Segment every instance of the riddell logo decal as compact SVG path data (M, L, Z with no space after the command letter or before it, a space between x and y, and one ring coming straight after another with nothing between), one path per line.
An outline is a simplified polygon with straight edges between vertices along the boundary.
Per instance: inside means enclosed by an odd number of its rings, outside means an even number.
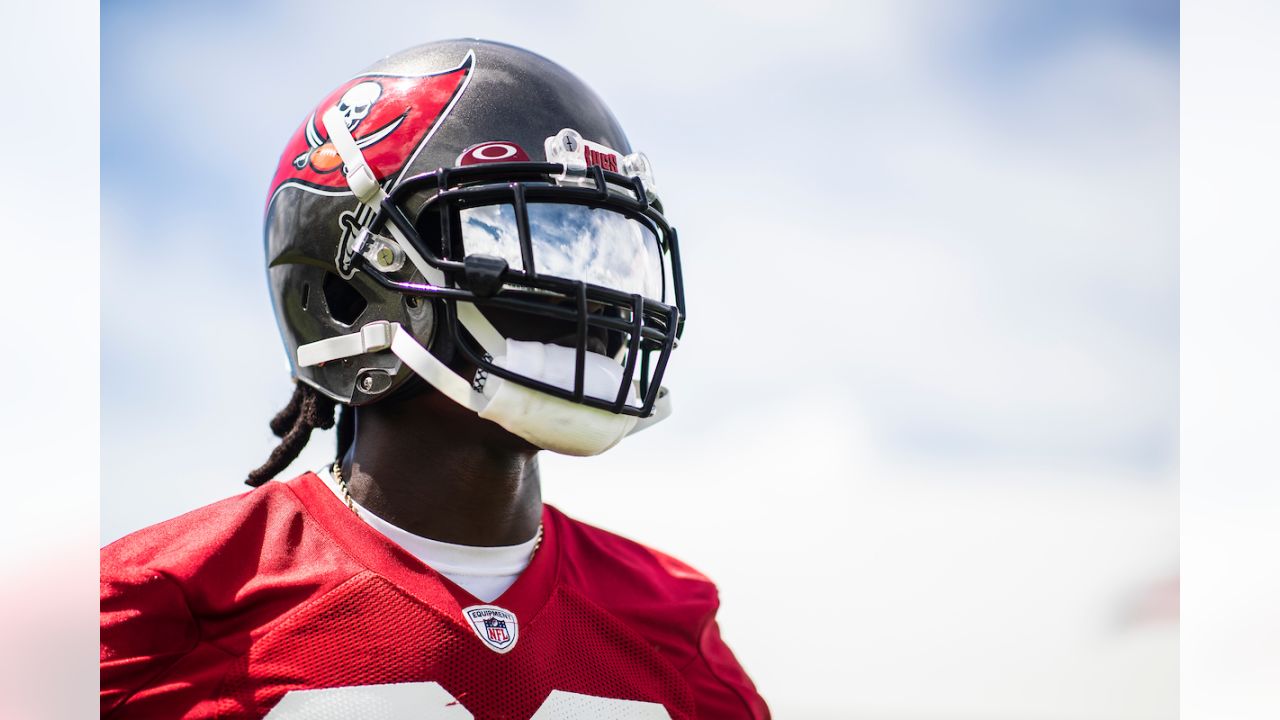
M477 605L468 607L462 610L464 616L481 641L492 650L503 655L514 647L518 639L518 622L514 613L494 605Z
M273 199L277 191L286 185L321 194L349 194L341 161L320 119L330 107L337 107L377 180L398 179L447 115L453 104L463 91L474 63L474 55L469 52L457 67L441 72L418 76L371 74L354 77L330 93L289 140L272 181L269 198Z

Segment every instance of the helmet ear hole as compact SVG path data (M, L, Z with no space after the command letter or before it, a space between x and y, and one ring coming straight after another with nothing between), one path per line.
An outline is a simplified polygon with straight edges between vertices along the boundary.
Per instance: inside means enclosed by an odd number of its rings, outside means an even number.
M368 305L368 301L362 296L356 287L336 274L326 273L323 283L322 290L330 315L341 324L350 326L358 319Z

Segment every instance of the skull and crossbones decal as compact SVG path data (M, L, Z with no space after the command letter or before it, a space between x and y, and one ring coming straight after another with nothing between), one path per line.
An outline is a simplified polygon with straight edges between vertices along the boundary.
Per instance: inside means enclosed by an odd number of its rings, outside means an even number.
M382 93L381 85L373 81L367 81L356 85L347 91L339 101L338 108L343 116L347 129L353 133L358 124L367 116Z
M337 104L348 130L354 137L357 128L370 114L383 93L381 84L371 79L354 85L343 94ZM305 133L308 149L294 158L293 165L299 171L309 164L316 172L325 173L332 172L343 164L332 142L321 136L316 124L316 114L312 113L305 127ZM363 149L380 141L392 133L407 116L407 111L376 130L355 138L357 147Z

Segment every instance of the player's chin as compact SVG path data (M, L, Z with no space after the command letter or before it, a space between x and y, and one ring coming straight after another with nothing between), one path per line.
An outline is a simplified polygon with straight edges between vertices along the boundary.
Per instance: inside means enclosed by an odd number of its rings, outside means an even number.
M542 448L512 433L493 421L479 417L476 413L461 406L434 388L423 395L421 401L429 406L423 409L437 416L454 430L468 437L472 437L480 441L480 445L496 453L506 455L516 453L525 454L539 452ZM460 368L462 377L473 377L474 367Z
M487 426L485 436L484 444L503 454L517 453L526 454L535 453L544 449L512 433L493 421L473 416L478 421Z

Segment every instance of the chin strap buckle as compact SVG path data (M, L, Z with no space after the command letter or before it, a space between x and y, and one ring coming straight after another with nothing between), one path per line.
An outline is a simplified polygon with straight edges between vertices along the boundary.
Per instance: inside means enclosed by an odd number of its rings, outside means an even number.
M384 321L376 321L367 324L360 329L360 337L364 353L376 352L389 348L392 341L392 334L391 323Z
M376 321L367 324L361 328L359 332L338 336L299 346L297 352L297 364L301 367L315 366L336 360L386 350L391 347L396 327L388 321Z
M322 116L322 122L346 169L345 177L350 188L360 202L376 209L380 208L382 201L386 198L386 194L376 179L356 141L347 127L341 112L336 105L327 110Z

